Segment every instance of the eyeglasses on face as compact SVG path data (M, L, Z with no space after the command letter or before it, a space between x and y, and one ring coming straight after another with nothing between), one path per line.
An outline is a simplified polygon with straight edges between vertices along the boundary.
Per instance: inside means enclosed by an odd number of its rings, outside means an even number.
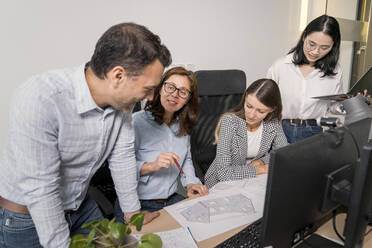
M319 45L315 42L308 39L307 38L304 42L304 48L308 51L313 51L317 49L320 53L325 53L331 50L332 46L328 45Z
M188 99L191 95L192 94L188 89L182 88L177 88L176 85L170 82L164 82L163 87L166 93L170 93L171 94L175 92L177 89L178 93L178 96L184 99Z

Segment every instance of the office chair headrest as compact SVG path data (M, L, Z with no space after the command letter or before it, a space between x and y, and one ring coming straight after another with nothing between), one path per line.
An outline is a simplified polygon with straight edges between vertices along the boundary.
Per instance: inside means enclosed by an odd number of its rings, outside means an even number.
M194 72L197 79L198 87L198 92L199 96L208 95L222 95L239 94L243 94L246 88L246 77L244 71L240 70L201 70Z

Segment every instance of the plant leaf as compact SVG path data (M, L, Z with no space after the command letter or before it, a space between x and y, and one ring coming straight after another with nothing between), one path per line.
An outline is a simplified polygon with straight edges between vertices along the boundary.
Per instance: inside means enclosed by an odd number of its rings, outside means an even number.
M134 214L131 218L129 223L127 224L134 225L136 226L136 230L139 231L141 230L143 224L144 218L144 214L142 213L136 213L138 214Z
M108 226L111 221L110 221L106 218L101 221L101 225L100 226L104 228L106 230L108 230Z
M84 235L80 234L77 234L73 236L70 243L69 248L80 248L85 247L87 243L87 239Z
M162 242L161 237L155 234L150 233L142 236L141 239L142 244L148 243L152 245L150 246L153 248L161 248L162 246Z
M88 246L92 244L93 239L95 236L95 229L92 229L89 234L87 238L87 244Z
M115 220L117 219L115 217L111 219L109 223L110 224L116 222Z
M109 225L109 232L113 237L117 239L121 242L124 238L126 234L128 226L125 224L118 222L116 222Z
M96 226L100 224L100 221L99 220L96 220L92 221L88 223L82 225L81 228L88 229L92 229L96 227Z
M153 248L151 244L149 243L143 243L138 246L136 247L139 248Z

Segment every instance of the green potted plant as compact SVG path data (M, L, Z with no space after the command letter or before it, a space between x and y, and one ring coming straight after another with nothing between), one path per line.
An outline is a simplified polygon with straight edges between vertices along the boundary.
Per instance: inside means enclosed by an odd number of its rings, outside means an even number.
M130 226L135 226L137 231L140 231L142 227L144 218L144 213L139 213L132 216L129 222L125 224L119 222L115 222L115 217L110 221L106 218L100 221L96 220L83 225L82 228L91 229L90 233L85 236L81 234L77 234L72 237L70 245L70 248L100 248L104 247L121 248L130 248L134 247L141 248L162 248L162 243L161 238L155 234L146 234L142 236L140 240L137 239L130 235L131 231Z

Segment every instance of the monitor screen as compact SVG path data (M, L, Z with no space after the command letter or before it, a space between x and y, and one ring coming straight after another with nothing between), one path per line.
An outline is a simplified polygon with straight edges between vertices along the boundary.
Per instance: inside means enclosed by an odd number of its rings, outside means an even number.
M371 221L372 199L372 143L364 146L361 152L361 156L355 169L354 177L352 185L350 198L348 206L347 217L344 231L344 235L346 239L345 244L345 248L362 247L366 227Z
M290 247L297 243L311 234L326 221L332 217L332 211L336 209L341 204L332 204L324 205L324 198L327 182L327 176L342 168L355 168L360 151L359 147L367 142L371 121L368 119L354 123L347 127L336 128L279 149L271 153L270 167L269 171L263 219L262 241L264 246L283 247ZM345 176L349 178L353 177L353 170L348 170Z

